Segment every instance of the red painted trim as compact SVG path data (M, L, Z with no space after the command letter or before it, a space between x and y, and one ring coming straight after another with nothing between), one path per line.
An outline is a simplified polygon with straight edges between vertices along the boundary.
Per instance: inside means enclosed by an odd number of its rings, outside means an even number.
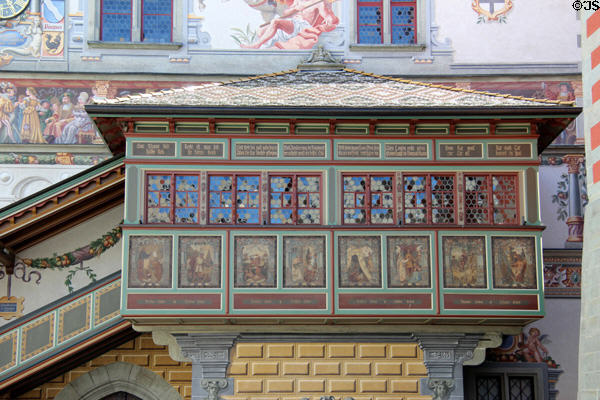
M599 181L600 181L600 161L593 164L593 182L596 183Z
M545 316L537 314L511 315L468 314L445 314L437 316L433 314L399 314L395 315L385 314L336 314L333 318L329 315L317 314L295 314L278 314L274 317L258 316L255 314L238 314L230 317L235 319L237 324L242 325L245 321L241 320L242 318L247 319L250 323L254 320L260 320L263 325L265 320L276 321L281 318L300 319L305 319L307 318L319 320L325 319L330 320L342 319L343 320L353 319L360 323L360 318L365 319L383 319L390 318L396 320L399 318L405 318L413 320L416 318L423 318L429 320L443 321L457 318L473 320L474 324L481 325L474 319L485 319L489 320L502 319L520 320L539 319ZM222 325L223 316L211 314L203 315L196 314L192 315L188 314L162 314L158 316L143 314L122 314L122 318L135 319L139 323L145 319L153 320L157 318L162 320L165 318L185 318L189 319L208 318L216 320L214 325ZM152 323L152 326L172 326L172 324L158 323ZM343 325L353 325L351 322ZM432 323L427 323L422 325L429 325ZM204 322L207 326L210 323ZM532 311L530 310L521 310L524 311Z
M587 19L586 24L587 31L586 33L588 38L597 30L600 28L600 10L597 10Z
M515 294L505 295L477 294L458 294L450 293L445 295L444 304L444 309L463 310L480 310L484 309L497 310L538 310L539 306L539 295L519 295ZM525 303L523 306L521 302Z
M435 263L436 269L435 273L436 273L436 302L436 314L440 316L441 310L441 294L440 287L442 283L440 280L440 270L439 255L440 251L439 238L439 232L435 230L435 257L436 261Z
M539 166L541 161L537 160L527 161L522 160L492 161L481 160L441 161L406 161L378 160L362 161L358 160L350 161L306 160L300 161L292 160L288 161L272 160L251 161L247 160L198 160L158 159L145 159L143 160L126 160L125 165L212 165L225 166L230 165L235 166L239 165L244 166L255 166L259 165L263 166L313 166L317 165L328 166L371 166L375 165L396 166L479 166L483 165L490 166Z
M330 280L329 278L331 295L330 297L331 301L331 311L330 315L333 316L335 315L336 304L335 287L336 287L335 282L336 275L335 272L335 260L336 258L334 252L334 245L333 245L335 237L334 231L330 229L329 233L330 241L330 249L331 247L330 256Z
M339 308L347 310L370 309L396 309L400 310L415 309L421 309L430 310L432 305L431 294L427 293L344 293L339 295Z
M599 46L591 52L591 67L592 69L596 67L599 63L600 65L600 46Z
M215 293L195 294L191 293L169 294L141 293L131 294L127 294L127 309L179 309L202 310L210 309L219 310L221 307L221 294ZM144 303L145 300L151 300L153 303ZM191 302L193 300L198 302Z
M326 293L287 293L283 294L275 293L234 293L234 309L254 310L306 309L319 309L326 310L327 297ZM269 304L257 304L261 302Z
M339 139L361 140L365 139L382 140L403 140L416 138L425 140L442 139L449 139L456 140L461 139L467 141L490 139L504 139L508 140L525 139L533 139L539 136L534 134L524 135L492 135L461 135L455 135L451 137L448 135L435 136L431 135L384 135L378 134L368 135L345 135L333 134L311 135L301 135L295 134L293 139L312 140ZM154 138L169 139L173 138L196 139L204 139L206 138L215 139L216 137L226 139L257 139L257 135L241 134L234 136L227 134L193 134L171 133L167 134L163 133L149 133L130 132L123 135L127 138ZM263 134L259 138L270 139L285 139L289 140L291 135L279 135ZM158 122L165 122L162 119ZM145 119L143 121L150 121Z
M231 292L229 288L231 288L230 283L231 279L230 272L231 258L230 254L231 232L227 230L226 235L226 257L227 263L225 268L226 270L226 280L225 301L226 308L225 309L225 314L228 315L230 314L230 298Z
M592 151L600 145L600 122L597 122L590 130L591 134L590 133Z
M600 99L600 81L597 81L592 87L591 91L592 97L592 103L594 103Z
M547 227L534 225L483 225L461 226L456 224L448 225L415 224L413 225L371 225L363 230L382 231L400 231L423 230L442 230L475 231L543 231ZM145 230L149 229L158 230L195 230L202 231L207 230L211 231L218 230L250 230L255 231L256 229L277 231L278 230L291 230L289 225L282 226L278 225L259 225L255 224L251 225L183 225L161 224L148 224L146 225L121 225L124 230ZM325 231L329 230L344 231L351 231L364 228L355 225L328 225L314 226L294 225L292 230L307 231Z

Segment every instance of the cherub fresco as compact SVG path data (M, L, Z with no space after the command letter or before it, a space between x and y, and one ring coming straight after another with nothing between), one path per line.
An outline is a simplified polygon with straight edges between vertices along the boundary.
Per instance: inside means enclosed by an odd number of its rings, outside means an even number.
M545 363L551 368L556 368L560 365L551 357L550 352L546 345L550 343L547 333L542 335L541 330L534 326L524 327L522 334L516 335L504 335L502 343L498 348L488 350L487 360L491 361L514 362L541 363Z

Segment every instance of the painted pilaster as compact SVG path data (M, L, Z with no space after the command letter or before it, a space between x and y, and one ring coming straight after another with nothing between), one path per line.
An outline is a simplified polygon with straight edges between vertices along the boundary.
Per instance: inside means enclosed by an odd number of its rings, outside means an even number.
M475 351L484 335L479 334L423 333L413 335L424 353L424 363L427 368L429 377L422 387L427 389L422 390L422 395L431 395L433 400L460 400L464 399L462 366L464 362L474 357Z
M190 333L186 334L174 334L177 344L180 348L182 355L192 361L192 400L198 400L202 399L213 400L218 400L222 394L228 394L232 392L233 388L233 383L231 379L227 379L226 374L230 358L230 350L238 336L237 334L211 334Z
M567 163L568 169L568 217L566 221L568 228L568 237L565 244L566 248L581 248L583 243L583 232L584 220L582 215L581 196L579 182L579 173L580 167L584 160L581 155L573 154L568 154L563 157L563 162Z

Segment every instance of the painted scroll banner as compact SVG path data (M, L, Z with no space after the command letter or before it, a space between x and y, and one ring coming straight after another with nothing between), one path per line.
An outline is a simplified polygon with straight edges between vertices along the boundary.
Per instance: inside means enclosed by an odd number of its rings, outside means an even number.
M188 293L184 294L127 294L127 309L195 309L217 310L221 308L221 294L197 294Z
M326 309L327 305L327 294L306 293L284 294L268 294L246 293L239 293L234 295L234 308L237 309Z
M471 309L476 310L484 309L487 310L538 310L538 295L498 295L476 294L446 294L444 297L444 309L463 310Z
M406 294L368 294L363 293L359 294L339 294L339 308L342 309L431 309L431 294L425 294L416 293Z

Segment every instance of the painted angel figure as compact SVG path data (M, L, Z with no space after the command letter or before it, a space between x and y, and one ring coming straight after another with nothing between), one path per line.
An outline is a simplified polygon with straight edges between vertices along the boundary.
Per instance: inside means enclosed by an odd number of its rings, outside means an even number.
M273 19L259 29L257 42L250 44L242 44L241 47L248 48L310 49L318 42L320 35L324 32L329 32L335 29L339 23L339 19L335 14L331 6L332 0L293 0L289 7L278 17Z

